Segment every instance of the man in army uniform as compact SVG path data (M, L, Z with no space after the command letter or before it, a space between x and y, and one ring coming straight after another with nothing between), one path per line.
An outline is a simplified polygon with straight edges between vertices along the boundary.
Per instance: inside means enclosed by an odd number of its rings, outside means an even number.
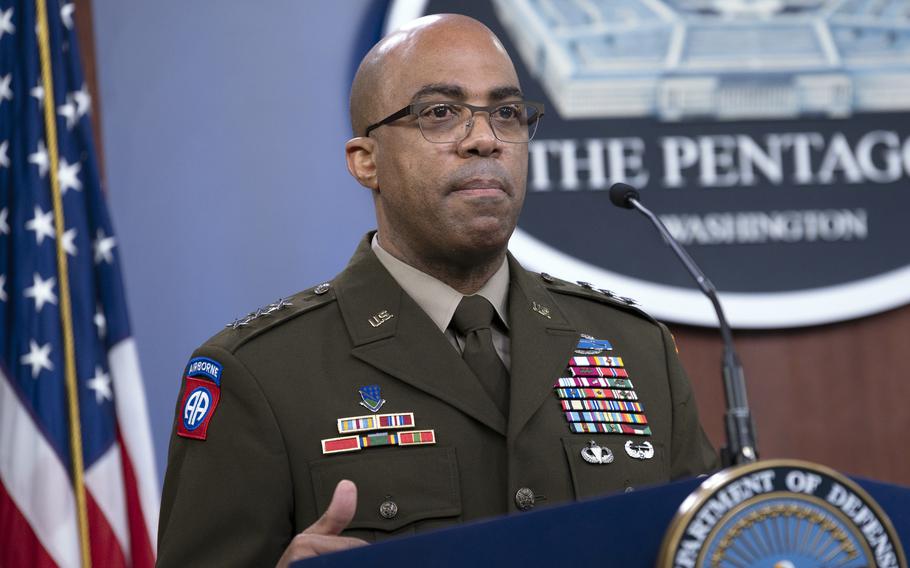
M506 250L525 196L529 139L543 108L523 100L513 63L496 37L483 24L464 16L426 16L385 38L366 55L355 77L350 100L354 138L345 145L349 171L373 195L379 232L366 235L346 269L333 280L266 307L236 323L197 350L185 372L165 481L159 531L159 565L267 565L354 546L370 541L705 473L716 466L716 457L699 424L693 395L666 328L613 294L525 271Z

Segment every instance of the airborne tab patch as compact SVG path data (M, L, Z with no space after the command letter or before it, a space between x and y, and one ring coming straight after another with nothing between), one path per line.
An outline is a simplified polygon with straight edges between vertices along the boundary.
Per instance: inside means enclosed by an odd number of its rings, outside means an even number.
M186 377L192 377L203 376L213 381L216 385L220 387L222 365L216 361L212 359L204 357L195 357L188 362L186 370Z

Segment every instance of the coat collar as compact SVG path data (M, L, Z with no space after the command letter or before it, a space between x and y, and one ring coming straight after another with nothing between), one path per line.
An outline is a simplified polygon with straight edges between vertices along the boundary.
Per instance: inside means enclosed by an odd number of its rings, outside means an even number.
M505 434L507 425L505 418L486 393L478 380L443 334L426 314L400 287L375 256L369 246L371 233L361 243L348 266L336 279L334 285L336 297L346 326L354 344L352 356L398 379L455 407L496 431Z
M347 267L334 281L335 294L346 326L354 344L352 355L370 365L457 408L510 439L517 435L551 392L554 382L566 365L579 336L576 328L565 316L538 277L525 271L510 254L508 258L510 272L509 309L511 353L511 396L508 422L487 395L474 375L435 324L400 287L375 256L370 247L372 232L361 242Z
M512 352L510 406L508 434L510 439L514 439L520 433L531 417L552 393L553 385L566 367L579 338L576 326L568 319L537 275L525 271L510 253L509 260L511 277L509 301L511 328L510 339Z

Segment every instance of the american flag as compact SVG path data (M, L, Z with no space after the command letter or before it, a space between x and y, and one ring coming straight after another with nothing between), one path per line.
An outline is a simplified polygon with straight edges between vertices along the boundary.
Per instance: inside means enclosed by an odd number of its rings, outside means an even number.
M49 0L0 0L0 566L81 566L86 558L95 566L153 566L159 498L147 411L135 343L131 336L120 269L119 251L101 189L90 121L92 103L83 79L73 21L74 4ZM45 127L45 105L50 105L52 128ZM47 56L44 76L40 56L42 44ZM66 339L71 338L72 349L67 356ZM76 396L68 395L68 379Z

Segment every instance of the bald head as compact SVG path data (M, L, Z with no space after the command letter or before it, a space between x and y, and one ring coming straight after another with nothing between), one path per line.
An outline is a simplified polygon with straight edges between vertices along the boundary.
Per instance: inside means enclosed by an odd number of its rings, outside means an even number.
M362 60L353 81L350 98L350 118L354 136L362 136L368 125L382 119L386 115L407 104L408 100L390 100L401 96L400 90L392 87L402 85L403 76L415 67L416 60L430 56L438 56L450 52L455 52L464 46L490 50L491 55L503 58L515 74L512 62L498 38L485 25L470 17L453 14L422 16L386 36L372 48Z
M353 82L351 97L351 119L354 136L344 145L348 170L373 195L380 245L393 256L467 294L473 293L501 266L525 196L529 145L504 141L496 134L493 115L498 123L523 99L514 65L499 40L481 23L465 16L439 15L418 19L384 38L364 57ZM455 120L465 108L486 114L480 119L461 122ZM452 141L427 138L427 128L436 133L448 127L452 132ZM419 118L410 111L414 103L424 110ZM364 136L368 125L379 123L383 126Z

